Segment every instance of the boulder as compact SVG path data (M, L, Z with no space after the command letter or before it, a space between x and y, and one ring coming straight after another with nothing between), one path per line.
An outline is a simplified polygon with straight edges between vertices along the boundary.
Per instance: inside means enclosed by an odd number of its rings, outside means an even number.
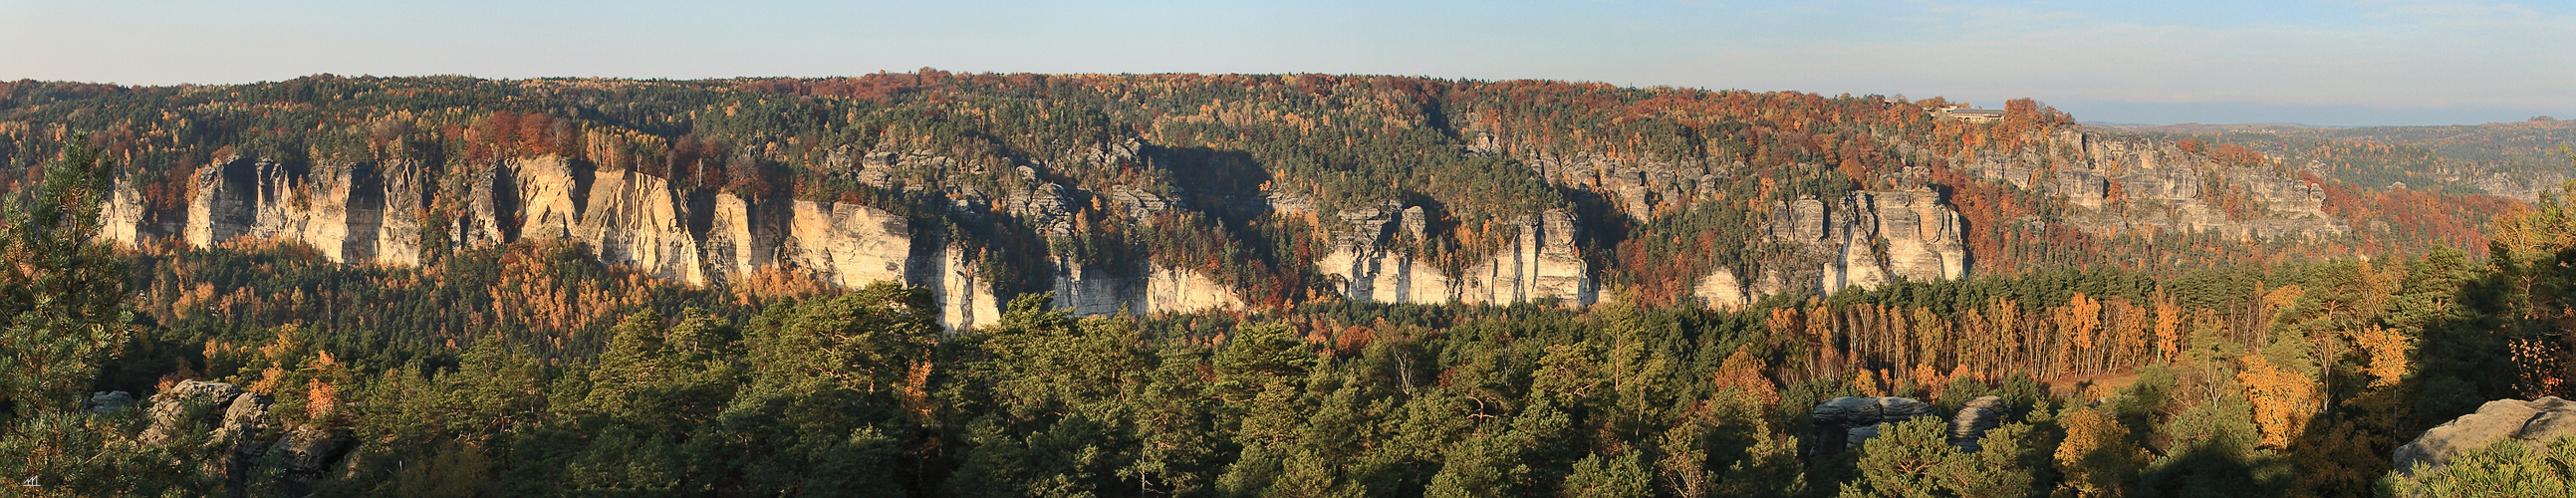
M273 401L267 396L247 393L233 384L185 380L152 396L146 412L151 424L139 439L142 444L165 445L180 442L188 433L204 434L204 443L222 451L225 457L208 462L205 471L225 475L224 486L231 495L243 496L251 489L255 476L275 476L275 487L288 496L311 495L315 483L350 446L353 438L350 432L306 424L283 430L271 429L268 415ZM113 410L120 397L129 406L132 398L123 392L96 393L89 404L92 411Z
M2010 415L2009 407L1999 396L1984 396L1970 400L1952 419L1949 443L1965 452L1978 452L1981 448L1978 442L1986 431L1999 426Z
M235 444L237 453L251 458L264 454L265 447L255 443L266 433L266 414L272 402L268 396L254 395L235 396L224 413L216 430L216 440Z
M330 430L310 425L303 425L287 431L265 453L276 456L281 467L280 490L287 496L303 496L311 494L315 485L328 469L330 461L346 448L353 437L347 430Z
M113 413L131 407L135 402L134 398L128 393L123 391L96 392L82 405L85 411L92 414L102 414Z
M1844 446L1845 450L1857 449L1868 440L1873 439L1878 436L1881 425L1873 425L1862 427L1858 427L1847 430L1845 434L1846 442Z
M1841 397L1821 403L1811 411L1815 448L1823 456L1831 456L1878 435L1877 426L1882 423L1899 422L1919 417L1936 416L1936 409L1931 405L1911 398L1891 397Z
M2398 471L2411 474L2417 465L2439 467L2462 453L2509 439L2534 448L2539 448L2562 436L2576 435L2576 404L2556 397L2544 397L2533 401L2509 400L2491 401L2472 414L2465 415L2431 429L2394 452L2392 462Z
M147 413L151 423L139 439L144 444L162 444L178 436L191 410L207 407L229 407L232 402L244 392L238 387L231 384L190 380L182 382L151 397Z
M212 435L212 443L218 447L229 448L230 457L223 460L226 489L234 496L246 496L254 469L270 447L261 440L267 435L266 415L272 401L266 396L254 394L237 395L224 412Z

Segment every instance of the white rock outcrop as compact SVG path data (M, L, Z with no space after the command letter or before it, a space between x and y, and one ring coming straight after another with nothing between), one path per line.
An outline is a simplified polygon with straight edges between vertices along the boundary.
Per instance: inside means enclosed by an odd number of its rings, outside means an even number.
M917 234L907 217L863 205L805 200L754 202L729 194L707 194L695 201L662 178L624 171L593 171L555 156L504 160L474 171L459 213L440 237L423 237L431 186L413 163L340 165L304 172L270 161L233 157L198 170L182 213L155 213L131 185L118 184L102 207L102 239L136 246L172 240L204 248L246 236L305 243L336 263L419 265L424 243L460 247L541 239L577 240L605 263L629 266L658 277L693 284L724 282L769 267L788 267L845 289L888 280L930 290L945 325L959 331L997 322L1006 300L995 294L978 261L983 255L940 234ZM1196 270L1147 265L1133 269L1065 269L1054 283L1059 305L1083 314L1168 312L1239 308L1244 304L1230 288ZM1071 191L1059 185L1045 184L1015 201L1050 234L1070 227ZM1118 191L1120 205L1135 214L1173 208L1176 202L1133 188Z
M1727 309L1740 308L1763 296L1803 287L1825 295L1848 288L1871 289L1900 278L1918 281L1964 278L1970 266L1960 216L1935 193L1927 190L1857 191L1834 200L1801 199L1773 209L1764 232L1766 241L1792 249L1794 256L1766 263L1760 278L1747 282L1729 268L1716 268L1692 285L1693 295L1709 306Z
M911 250L912 238L908 220L885 211L863 206L798 200L793 203L787 238L777 252L780 262L812 273L825 281L844 287L856 287L879 281L902 281Z
M1502 250L1476 262L1457 275L1449 275L1424 261L1416 260L1403 247L1424 239L1427 221L1424 209L1390 204L1338 213L1339 227L1332 227L1335 251L1317 260L1319 272L1339 280L1342 296L1357 302L1504 304L1552 300L1571 305L1590 305L1599 298L1589 268L1575 244L1576 222L1571 215L1556 209L1510 221L1517 234Z
M1059 262L1054 282L1055 306L1070 309L1077 315L1100 315L1120 313L1144 314L1242 308L1244 304L1231 288L1195 270L1151 264L1140 274L1100 271L1077 263Z
M117 185L102 212L102 238L129 244L154 243L174 235L181 241L202 247L239 237L269 238L305 242L331 261L417 264L419 256L416 241L419 236L421 199L418 195L387 195L394 192L417 192L418 175L412 163L364 163L301 171L273 162L237 157L223 160L199 169L191 180L187 211L174 222L160 222L130 185Z
M662 278L702 285L782 264L812 272L825 281L850 288L882 280L928 287L943 308L943 323L961 329L998 320L1000 301L976 275L966 255L943 246L916 248L905 219L882 210L855 205L799 201L783 209L765 209L729 194L715 194L705 207L704 229L691 230L691 205L662 178L622 171L586 171L555 156L501 161L476 172L465 201L465 215L451 221L445 240L457 246L505 243L526 239L567 239L581 242L603 262L630 266ZM101 239L135 246L173 239L200 248L245 236L306 243L333 262L417 266L423 253L423 221L429 186L414 163L338 165L302 172L271 161L232 157L197 170L183 213L154 213L131 185L117 184L103 208Z
M687 230L679 201L663 179L646 175L620 172L602 172L596 176L588 193L586 206L571 230L571 237L587 243L601 261L644 268L658 277L703 285L707 280L698 240Z

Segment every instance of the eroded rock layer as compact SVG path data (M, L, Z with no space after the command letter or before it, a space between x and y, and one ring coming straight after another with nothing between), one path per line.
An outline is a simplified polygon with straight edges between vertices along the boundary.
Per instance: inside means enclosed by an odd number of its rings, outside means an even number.
M940 307L943 324L961 330L998 321L1005 300L993 292L972 251L935 230L917 230L906 216L864 205L803 200L754 202L729 194L691 194L658 177L625 171L593 170L551 156L500 161L473 173L461 200L463 215L447 222L443 233L422 233L431 190L412 163L342 165L305 171L264 160L231 157L197 171L184 213L154 213L131 187L118 185L103 208L104 239L131 244L174 242L205 248L243 237L309 244L330 261L355 264L418 265L426 245L461 247L539 239L574 240L600 260L691 285L730 281L771 267L804 273L846 289L886 280L928 289ZM1083 314L1172 312L1241 307L1243 302L1230 288L1195 270L1154 266L1139 268L1088 268L1060 263L1056 278L1057 304ZM1043 184L1021 199L1034 210L1072 205L1061 185ZM1173 207L1175 203L1141 191L1119 191L1119 203L1140 214ZM1060 235L1066 223L1046 223L1040 229Z
M2342 235L2351 229L2324 211L2324 190L2279 169L2219 163L2202 154L2184 150L2175 143L2136 135L2067 130L2053 133L2042 150L2072 152L2072 160L2052 160L2034 155L1977 157L1967 162L1968 169L1988 179L2062 197L2080 210L2073 221L2077 228L2096 234L2212 233L2234 238L2268 238Z
M1500 251L1477 261L1454 276L1401 250L1402 245L1425 240L1426 213L1423 208L1391 203L1377 207L1346 211L1336 214L1341 226L1334 228L1335 252L1318 259L1319 272L1338 280L1343 296L1354 301L1437 304L1455 303L1486 304L1551 301L1572 305L1589 305L1599 298L1589 268L1576 245L1576 221L1569 213L1553 210L1515 220L1507 225L1518 235Z
M1737 275L1733 269L1720 267L1701 277L1692 287L1694 295L1715 308L1739 308L1763 296L1802 288L1828 294L1850 287L1871 288L1900 278L1917 281L1965 277L1970 263L1963 237L1962 218L1935 193L1927 190L1853 192L1838 199L1801 199L1773 209L1763 233L1766 242L1786 248L1792 255L1762 266L1752 278Z
M356 264L418 265L425 245L446 244L458 247L533 239L577 240L603 262L629 266L659 277L694 284L737 278L770 266L807 272L826 282L848 288L888 280L930 289L948 327L964 329L998 320L1000 302L959 251L946 250L944 238L916 236L905 218L879 209L851 204L799 201L772 209L723 193L695 205L662 178L622 171L590 171L553 156L502 161L475 173L464 202L467 215L448 222L445 234L422 234L428 187L409 163L349 165L299 172L273 162L242 158L222 160L197 172L185 212L156 217L128 187L120 185L103 208L104 238L132 245L173 241L204 248L245 236L307 243L331 261Z

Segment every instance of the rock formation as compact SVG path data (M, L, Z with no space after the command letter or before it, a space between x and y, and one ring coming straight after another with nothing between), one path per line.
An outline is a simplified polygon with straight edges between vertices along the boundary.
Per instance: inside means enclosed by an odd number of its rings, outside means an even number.
M2279 170L2222 165L2170 143L2136 135L2068 130L2055 133L2039 150L2074 151L2075 161L2052 161L2036 151L2019 156L1976 157L1967 168L1984 177L2040 192L2062 196L2081 211L2070 220L2075 227L2099 235L2126 233L2212 233L2235 238L2339 235L2350 229L2323 210L2324 190ZM2212 201L2224 196L2240 196L2252 205L2234 216Z
M271 430L268 418L269 398L245 392L231 384L190 380L179 383L153 396L146 411L149 424L137 441L149 445L170 445L192 440L187 436L204 430L206 444L224 449L223 458L209 465L221 465L227 489L234 495L243 495L252 477L263 473L259 466L272 461L278 465L276 488L289 497L308 495L327 467L353 442L350 432L307 425ZM107 397L110 393L100 393L92 398Z
M902 280L911 253L912 233L908 219L877 209L863 206L798 200L793 202L787 237L775 252L778 262L808 271L827 282L846 287L862 286L875 281Z
M495 161L462 175L432 173L409 161L297 167L251 158L226 158L196 171L183 213L155 213L134 189L121 185L108 196L104 238L133 243L173 240L202 247L245 236L302 241L336 262L417 265L427 244L478 245L548 238L578 241L602 261L691 284L720 283L769 267L793 269L843 287L889 280L931 289L946 324L959 330L995 320L1003 299L976 269L983 253L938 226L874 207L819 200L751 199L684 188L652 175L590 167L553 156ZM2095 234L2189 232L2264 238L2338 234L2348 229L2324 213L2320 189L2274 169L2224 166L2147 137L2065 130L2022 153L1950 158L1975 175L2066 199L2072 225ZM1438 264L1420 260L1422 243L1435 238L1433 206L1394 203L1319 214L1316 200L1279 192L1211 204L1216 210L1301 215L1320 221L1332 245L1315 263L1347 299L1369 302L1499 304L1540 301L1585 305L1601 300L1595 274L1580 249L1580 222L1571 211L1550 210L1494 223L1511 237L1490 255ZM1759 216L1756 260L1715 268L1684 283L1692 296L1713 307L1739 309L1766 295L1797 291L1828 293L1897 281L1963 278L1972 268L1962 218L1936 191L1868 190L1783 202ZM873 151L834 150L816 174L894 191L947 195L952 216L1008 216L1046 240L1075 234L1087 212L1147 221L1193 208L1176 189L1125 184L1079 188L1050 180L1045 164L1023 164L997 182L941 184L947 170L985 168L882 143ZM1059 303L1085 314L1180 311L1241 306L1239 296L1199 271L1140 263L1082 264L1052 253L1052 281L1026 287L1057 290ZM1670 214L1729 182L1736 166L1538 154L1518 159L1555 185L1599 193L1613 211L1640 219ZM1088 151L1087 162L1152 162L1132 140ZM1471 153L1506 154L1494 129L1469 132ZM468 178L462 193L438 193L432 177ZM452 199L455 213L432 214L432 194ZM443 217L445 233L424 234L425 220ZM1910 169L1889 173L1900 184L1923 173Z
M2392 453L2392 462L2396 470L2411 474L2417 466L2440 467L2460 454L2506 440L2511 440L2533 448L2540 448L2563 436L2576 435L2576 404L2556 397L2543 397L2532 401L2506 399L2488 402L2474 413L2460 417L2429 430Z
M1949 443L1965 452L1975 452L1981 449L1979 441L1987 431L2000 426L2011 414L2008 406L1999 396L1982 396L1969 401L1953 416L1949 438Z
M1694 199L1725 189L1732 173L1746 169L1743 163L1716 163L1695 159L1669 160L1632 160L1587 153L1564 154L1540 150L1511 150L1514 130L1468 115L1462 133L1469 153L1514 156L1540 178L1554 185L1588 190L1609 201L1618 212L1640 221L1688 208Z
M286 496L310 496L315 486L329 469L333 460L341 455L354 441L351 431L326 429L310 425L303 425L282 432L275 443L265 450L265 454L276 458L279 465L279 492Z
M156 394L151 398L146 413L151 423L138 439L145 444L162 444L179 437L178 431L187 429L185 424L193 422L190 418L192 410L204 409L220 413L220 409L214 407L227 407L243 392L233 384L192 381L181 382Z
M577 240L602 262L630 267L658 277L694 284L728 281L768 267L788 268L846 288L887 280L930 289L946 326L959 331L998 320L1003 300L979 271L975 253L935 230L917 230L906 216L859 204L792 200L754 202L729 194L692 195L657 177L619 170L592 170L554 156L501 160L472 173L460 214L439 234L422 234L431 187L413 162L364 163L300 170L272 161L229 157L197 171L184 213L153 213L131 186L119 184L103 207L104 239L133 245L175 241L205 248L244 236L302 242L334 262L418 265L425 245L448 244L458 247L536 239ZM1081 268L1063 263L1054 283L1059 303L1084 314L1181 311L1242 306L1232 290L1196 271L1164 267ZM1036 186L1008 198L1008 210L1049 235L1069 234L1076 205L1071 188L1037 180L1033 170L1027 176ZM1179 202L1136 187L1113 188L1109 199L1130 217L1178 208Z
M1142 275L1102 271L1077 263L1058 261L1054 280L1055 306L1070 309L1078 315L1095 315L1121 313L1144 314L1211 309L1235 309L1244 306L1232 289L1198 272L1159 265L1148 265L1148 270Z
M1802 199L1774 208L1764 231L1767 242L1789 248L1795 256L1765 265L1758 278L1748 281L1722 266L1701 277L1692 288L1695 296L1710 306L1727 309L1744 307L1764 295L1802 288L1828 294L1850 287L1871 288L1901 278L1916 280L1953 279L1965 276L1970 266L1960 216L1928 189L1907 191L1859 191L1832 200Z
M194 198L189 199L183 219L175 223L150 223L153 217L130 187L119 185L103 209L103 238L137 244L176 235L191 245L207 246L237 237L276 238L306 242L331 261L418 264L421 197L416 169L410 162L351 164L305 172L270 161L232 157L198 170L193 179Z
M1811 411L1812 424L1811 447L1817 456L1830 457L1878 435L1877 426L1883 423L1901 422L1920 417L1937 417L1936 407L1911 398L1893 397L1839 397L1818 405Z
M1392 202L1380 206L1337 213L1340 226L1331 227L1336 251L1316 261L1321 273L1341 280L1340 293L1353 301L1438 304L1452 303L1497 304L1551 300L1571 305L1588 305L1597 300L1597 293L1587 264L1576 246L1576 220L1567 212L1552 210L1510 221L1516 236L1501 250L1452 276L1426 262L1414 259L1403 247L1425 240L1428 214L1419 206L1408 207Z

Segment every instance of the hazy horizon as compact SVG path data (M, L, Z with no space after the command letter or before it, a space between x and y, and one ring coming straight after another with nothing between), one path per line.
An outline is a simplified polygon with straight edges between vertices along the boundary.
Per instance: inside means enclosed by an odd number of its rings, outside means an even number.
M0 0L0 77L142 85L251 83L319 74L460 75L490 78L589 77L686 79L766 76L825 77L933 67L954 72L1390 74L1489 80L1532 78L1647 86L1945 97L1989 106L2017 96L2039 99L2089 122L2156 124L2292 123L2325 126L2484 124L2576 113L2576 14L2567 6L2474 1L2424 2L2306 1L2264 3L2182 2L2145 6L2034 2L1829 1L1784 5L1733 2L1267 3L1214 5L1145 1L1090 5L1003 1L946 3L481 1L360 4L283 0L214 5L156 0L116 0L73 4Z

